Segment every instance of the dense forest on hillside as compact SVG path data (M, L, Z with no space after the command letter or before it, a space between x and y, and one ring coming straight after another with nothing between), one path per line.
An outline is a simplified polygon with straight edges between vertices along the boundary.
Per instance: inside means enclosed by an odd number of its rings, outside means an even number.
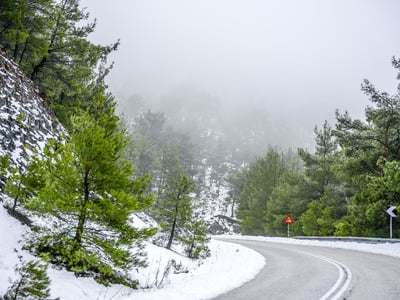
M267 146L266 141L267 130L262 125L269 117L262 112L252 112L251 127L240 122L240 115L235 115L236 127L228 126L214 105L217 99L200 93L196 95L199 107L187 106L184 99L170 98L156 108L137 96L123 103L136 109L135 114L119 116L116 112L118 100L108 92L105 79L112 66L107 60L110 53L117 50L119 41L107 46L96 45L88 39L97 24L89 22L89 16L79 5L79 0L55 0L15 1L5 0L0 2L0 45L38 87L41 95L67 130L66 134L50 142L42 153L35 153L25 168L17 168L11 164L9 154L3 153L0 162L0 174L2 178L1 191L14 200L9 210L21 209L41 218L51 219L49 225L37 226L26 246L31 252L82 276L92 276L104 284L116 282L135 287L137 283L124 275L126 270L146 263L145 254L141 252L143 241L155 236L153 242L168 249L179 243L186 255L192 258L206 257L210 253L207 246L209 225L205 220L209 204L203 199L222 202L226 219L239 222L243 234L255 235L286 236L286 228L282 221L288 213L295 217L292 232L297 235L322 235L387 237L389 229L386 207L400 205L400 90L394 95L379 91L366 79L361 89L370 100L370 106L365 107L365 120L353 119L348 112L337 111L335 124L324 123L314 128L315 148L286 149L273 141ZM155 228L137 230L130 222L130 215L143 212L159 223L158 234ZM399 221L394 219L394 237L400 237ZM127 255L127 246L136 248L136 254ZM400 70L400 60L393 58L393 67Z

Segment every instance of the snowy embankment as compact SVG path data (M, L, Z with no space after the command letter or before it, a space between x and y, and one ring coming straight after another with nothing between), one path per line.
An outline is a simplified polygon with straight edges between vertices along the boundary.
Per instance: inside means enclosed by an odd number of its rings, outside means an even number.
M209 299L241 285L245 282L251 280L265 264L264 259L261 255L254 251L241 246L219 241L212 240L210 244L211 257L201 262L188 259L174 252L149 244L147 246L149 267L135 270L132 276L138 279L142 288L138 290L133 290L120 285L114 285L108 288L98 284L91 278L77 278L72 273L50 267L47 272L51 280L51 297L58 297L62 300L88 299L135 299L139 300L156 299L166 300ZM10 217L4 208L0 206L0 296L4 294L10 284L10 280L14 281L17 277L13 269L19 262L19 256L24 261L35 259L30 255L21 249L24 233L28 230L28 226L23 226L14 218ZM170 267L173 259L176 267Z

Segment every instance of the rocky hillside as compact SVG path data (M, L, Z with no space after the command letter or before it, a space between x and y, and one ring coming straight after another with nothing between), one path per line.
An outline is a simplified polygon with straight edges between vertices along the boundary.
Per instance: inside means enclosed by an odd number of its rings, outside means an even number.
M34 150L42 150L47 141L65 131L64 130L42 98L40 98L38 89L31 80L24 75L20 67L0 48L0 154L10 153L13 161L16 166L24 168L26 164L26 158L30 156Z

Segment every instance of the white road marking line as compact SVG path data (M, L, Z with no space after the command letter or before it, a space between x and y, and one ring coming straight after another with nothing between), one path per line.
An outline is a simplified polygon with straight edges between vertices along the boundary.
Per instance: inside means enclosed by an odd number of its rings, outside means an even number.
M306 254L313 257L320 259L329 263L335 266L339 271L339 277L335 283L319 300L326 300L328 299L333 300L337 300L345 293L349 286L351 282L352 278L352 274L350 270L347 266L342 263L327 257L316 255L307 252L303 252Z

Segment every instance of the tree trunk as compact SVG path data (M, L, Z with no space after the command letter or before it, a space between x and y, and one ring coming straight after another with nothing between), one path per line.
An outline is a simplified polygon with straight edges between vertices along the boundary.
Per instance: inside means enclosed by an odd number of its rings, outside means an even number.
M87 204L89 200L89 184L88 179L90 171L91 170L87 170L85 173L84 182L84 198L81 209L80 209L78 225L76 231L75 237L74 239L77 243L79 246L81 243L86 219L87 209Z
M20 32L18 29L17 33L16 40L13 53L13 57L15 61L17 61L17 57L19 50L19 40Z
M61 11L62 12L58 13L56 24L50 38L50 41L49 46L47 51L47 55L42 57L39 63L35 65L30 76L30 79L34 81L36 78L38 74L46 64L48 59L48 58L53 50L54 45L59 31L60 29L61 16L65 9L67 2L68 1L64 1L62 7Z
M34 81L36 78L39 72L44 66L47 60L47 57L43 57L39 63L35 65L33 70L30 76L30 79ZM50 55L51 50L48 50L48 55Z
M12 211L15 212L16 210L16 208L18 200L18 196L14 198L14 203L13 204Z
M171 248L175 233L177 220L178 212L178 203L176 203L175 208L175 213L173 222L169 239L168 243L166 248L169 249Z
M188 256L189 258L193 258L193 253L195 241L195 237L193 237L193 239L191 243L190 247L188 251Z
M18 60L18 64L22 65L23 60L26 52L29 40L29 36L25 41L24 46L22 50ZM33 32L28 33L31 35L32 33Z
M176 218L175 216L171 231L168 243L166 248L169 249L171 248L175 233L176 227Z

